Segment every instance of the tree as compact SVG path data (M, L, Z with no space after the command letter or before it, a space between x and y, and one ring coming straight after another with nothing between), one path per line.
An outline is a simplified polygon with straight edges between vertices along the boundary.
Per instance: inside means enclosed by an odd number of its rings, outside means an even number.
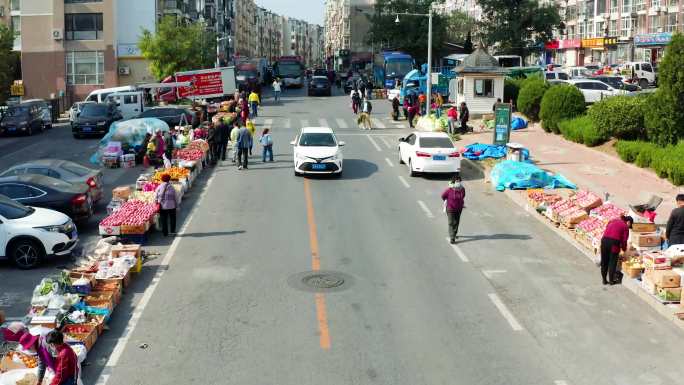
M658 90L649 97L649 106L646 110L645 119L645 125L647 129L647 135L650 140L660 145L674 144L684 137L684 35L676 33L667 47L663 58L658 69Z
M514 54L524 57L530 52L536 50L544 43L550 40L554 29L560 26L561 20L556 7L553 3L542 4L536 0L477 0L482 10L482 17L480 26L486 45L491 46L497 43L499 52Z
M190 24L179 24L173 16L166 16L159 22L155 33L148 30L143 30L141 39L138 44L144 57L150 61L150 69L155 78L162 79L180 71L192 70L213 67L215 60L216 38L214 32L206 30L204 25L198 23Z
M5 25L0 25L0 104L4 104L10 95L10 87L14 80L17 64L17 55L12 52L14 39L13 31Z
M374 14L369 17L371 25L367 40L369 44L389 42L391 47L396 47L409 54L418 62L426 62L427 56L428 26L428 17L406 16L399 15L400 23L395 22L397 13L402 13L406 12L420 14L427 14L432 3L439 4L444 0L435 1L431 0L377 0L374 7ZM442 50L442 43L447 40L445 17L434 12L433 17L433 28L432 43L433 63L436 63Z
M467 13L460 11L455 11L447 15L445 22L446 22L446 36L448 41L452 43L463 44L465 53L472 53L472 31L475 29L476 23L475 19L471 18ZM469 50L467 49L466 45L469 45Z

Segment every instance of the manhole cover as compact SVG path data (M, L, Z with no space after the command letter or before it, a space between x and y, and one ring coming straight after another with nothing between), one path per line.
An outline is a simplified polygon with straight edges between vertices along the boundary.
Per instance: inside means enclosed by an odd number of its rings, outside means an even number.
M289 276L287 281L290 286L299 290L311 292L335 292L344 290L351 286L353 282L353 278L346 274L334 271L307 271Z
M315 289L329 289L338 287L344 284L345 280L340 276L334 274L328 273L316 273L304 277L302 280L303 283L308 286Z

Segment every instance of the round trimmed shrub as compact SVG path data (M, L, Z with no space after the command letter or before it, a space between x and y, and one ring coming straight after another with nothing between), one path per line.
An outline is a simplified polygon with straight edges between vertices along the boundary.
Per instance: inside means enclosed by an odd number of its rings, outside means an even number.
M596 103L590 108L588 114L597 130L606 137L616 137L620 139L639 139L644 137L644 117L647 98L643 97L623 96L616 96L607 98Z
M540 115L543 129L548 132L560 133L558 125L560 121L573 118L582 115L586 108L583 94L574 85L565 85L561 84L550 87L543 96L540 108Z
M539 121L539 117L540 105L543 97L549 86L543 79L536 77L532 78L529 78L524 81L517 98L517 109L525 115L530 121Z

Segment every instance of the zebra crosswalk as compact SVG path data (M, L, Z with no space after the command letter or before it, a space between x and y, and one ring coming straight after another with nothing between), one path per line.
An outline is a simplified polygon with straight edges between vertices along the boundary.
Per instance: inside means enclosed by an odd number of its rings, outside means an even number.
M312 119L306 118L264 118L256 118L256 125L265 128L275 129L282 128L288 129L306 127L318 126L323 127L329 127L335 130L355 130L359 128L356 120L356 116L352 116L345 118L316 118ZM408 124L404 121L393 121L388 118L371 118L371 127L375 130L385 130L390 131L408 128Z

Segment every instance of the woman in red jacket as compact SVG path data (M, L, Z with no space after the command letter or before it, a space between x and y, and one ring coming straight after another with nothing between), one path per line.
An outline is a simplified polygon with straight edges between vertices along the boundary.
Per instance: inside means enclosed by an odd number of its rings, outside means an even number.
M604 232L601 242L601 271L602 281L604 285L608 284L613 285L620 282L615 277L616 273L618 258L620 250L626 251L629 234L629 230L634 222L632 217L623 215L621 218L615 219L609 222ZM605 278L608 274L608 280Z
M55 367L55 375L50 385L76 385L78 376L78 361L77 356L73 350L69 345L64 343L63 335L59 330L54 330L46 335L46 341L50 348L52 354L56 356Z

